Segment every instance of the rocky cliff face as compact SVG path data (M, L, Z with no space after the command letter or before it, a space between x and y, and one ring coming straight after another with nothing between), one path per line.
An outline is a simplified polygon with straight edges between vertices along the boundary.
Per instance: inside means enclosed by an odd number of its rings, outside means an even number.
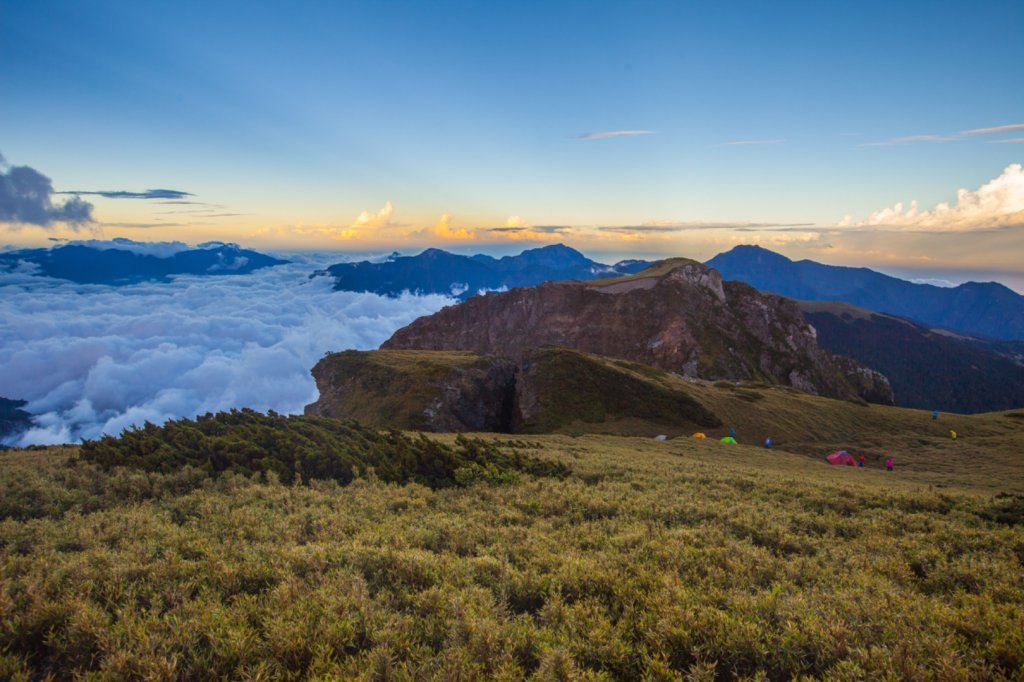
M657 265L632 277L586 282L553 282L530 288L478 296L420 319L395 333L381 349L459 350L519 360L532 349L554 346L638 362L686 376L708 379L748 380L787 385L818 395L892 403L892 394L886 378L847 359L838 359L817 346L814 329L807 323L793 301L757 291L742 283L724 282L718 272L693 261L678 259Z
M467 353L404 353L345 351L326 355L312 370L320 395L318 400L305 408L305 415L354 419L373 426L441 432L462 431L509 432L515 419L514 410L516 364L510 360Z

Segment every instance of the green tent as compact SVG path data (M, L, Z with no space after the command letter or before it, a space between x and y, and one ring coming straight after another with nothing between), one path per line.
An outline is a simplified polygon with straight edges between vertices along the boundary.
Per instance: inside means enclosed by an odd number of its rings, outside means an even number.
M737 444L737 443L736 439L731 436L727 436L720 439L720 442L727 443Z

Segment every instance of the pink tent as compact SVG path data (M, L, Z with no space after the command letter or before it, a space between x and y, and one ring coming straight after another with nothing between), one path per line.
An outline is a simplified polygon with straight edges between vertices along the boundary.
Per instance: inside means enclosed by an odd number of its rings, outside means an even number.
M835 451L829 454L826 458L829 463L833 465L841 465L856 466L856 462L853 456L845 450Z

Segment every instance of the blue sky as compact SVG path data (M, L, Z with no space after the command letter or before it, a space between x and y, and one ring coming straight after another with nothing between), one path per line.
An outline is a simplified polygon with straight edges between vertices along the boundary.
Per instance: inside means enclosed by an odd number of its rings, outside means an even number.
M444 245L471 250L500 249L505 242L565 241L592 253L708 256L741 241L755 241L797 257L907 269L1020 271L1024 185L1012 165L1024 162L1024 3L1017 2L385 3L24 2L0 0L0 151L11 166L28 165L52 179L55 190L110 191L168 188L190 193L188 204L82 195L94 205L93 223L33 225L10 219L0 227L0 243L22 245L83 232L146 239L229 239L263 247L360 249ZM972 212L905 217L911 199L925 212L1001 178ZM580 137L615 131L649 131L644 134ZM902 213L879 214L902 201ZM831 229L849 215L844 232Z

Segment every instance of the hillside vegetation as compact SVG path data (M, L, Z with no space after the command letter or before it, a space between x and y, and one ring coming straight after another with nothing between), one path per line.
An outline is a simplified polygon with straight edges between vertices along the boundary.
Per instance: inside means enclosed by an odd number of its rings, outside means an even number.
M973 472L972 486L940 485L933 471L901 465L890 475L873 462L865 470L827 466L819 458L686 437L662 442L637 437L544 435L513 445L573 471L564 478L522 475L516 480L439 488L387 482L367 471L344 486L333 480L305 480L303 485L285 485L278 477L225 470L215 477L193 466L166 472L92 464L75 448L0 453L0 679L56 678L187 680L209 679L534 680L892 679L923 680L1021 679L1024 670L1024 499L1002 487L1010 476ZM429 437L440 448L460 448L454 434ZM485 449L500 452L511 444L501 440Z
M332 480L344 485L371 472L382 481L401 483L414 482L436 488L468 483L473 480L512 480L518 471L541 475L565 475L568 471L547 461L524 455L513 447L510 453L476 439L458 438L453 447L421 436L415 438L396 431L381 432L358 423L313 417L266 415L248 409L201 416L194 421L187 419L168 421L162 427L147 423L144 427L125 431L122 435L83 443L80 453L81 458L107 469L117 466L171 474L189 466L211 476L227 473L258 474L263 481L270 475L286 484L314 480Z
M689 379L645 365L561 349L547 349L531 352L513 375L500 360L463 352L415 351L352 351L329 355L314 370L322 398L315 406L317 414L365 420L380 427L417 428L432 422L438 430L472 430L470 415L490 396L512 394L502 430L518 433L542 433L688 436L699 431L716 440L735 430L741 443L759 445L771 436L775 447L819 459L832 450L843 448L864 453L874 465L893 455L901 467L928 473L936 483L1002 485L1024 493L1024 410L971 415L943 413L934 421L931 412L818 397L787 387L748 382L705 381ZM464 377L470 372L515 381L514 388L468 382ZM496 373L489 369L496 363L504 369Z

